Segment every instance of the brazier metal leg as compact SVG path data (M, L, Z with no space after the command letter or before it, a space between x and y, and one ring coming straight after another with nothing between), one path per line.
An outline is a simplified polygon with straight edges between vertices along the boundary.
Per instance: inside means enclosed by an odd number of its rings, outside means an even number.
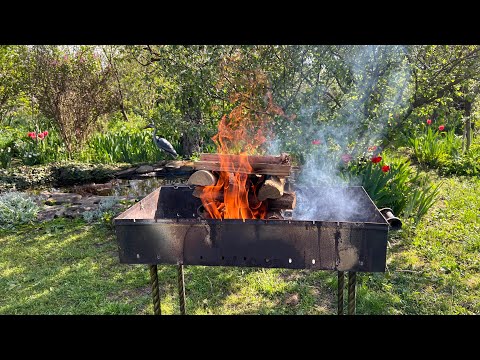
M179 264L178 266L177 264L178 278L178 290L179 298L181 316L186 314L185 305L185 294L184 277L183 264Z
M344 288L345 286L344 281L345 275L343 271L339 271L337 272L338 282L337 305L338 307L337 314L339 315L343 315L344 309Z
M154 311L154 315L161 315L160 295L159 286L158 280L157 265L149 265L152 294L153 299Z
M356 272L349 272L348 276L348 315L355 315L356 309Z

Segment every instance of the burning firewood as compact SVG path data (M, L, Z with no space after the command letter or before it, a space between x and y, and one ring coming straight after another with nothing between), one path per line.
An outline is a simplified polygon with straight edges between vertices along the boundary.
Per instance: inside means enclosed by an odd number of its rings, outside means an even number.
M218 178L216 175L209 171L205 170L199 170L197 171L191 175L187 182L188 185L208 186L215 185L217 182Z
M196 186L192 194L193 196L201 199L204 194L204 186ZM214 200L219 202L223 202L224 200L223 191L219 192L211 193L212 199L210 200Z
M258 200L263 201L267 199L276 199L282 196L284 192L285 178L280 178L276 176L269 176L264 182L259 189L257 194Z
M277 199L270 199L269 202L269 209L283 209L292 210L295 208L296 204L296 196L295 192L284 192L283 196Z
M202 186L196 186L192 194L193 196L201 199L203 193L204 187Z
M295 193L291 191L285 191L290 189L286 180L291 171L290 158L288 154L282 154L278 156L248 156L228 154L202 154L199 161L193 165L198 170L188 179L188 184L196 186L192 195L202 200L203 210L198 216L205 218L230 219L272 219L283 220L282 210L291 210L295 207L296 199Z
M289 154L283 153L278 156L264 156L252 155L248 156L248 160L250 164L256 163L271 164L277 164L290 165L290 158ZM239 155L227 154L218 154L204 153L200 155L200 161L219 162L229 162L233 163L238 162Z
M219 164L221 163L210 161L199 161L194 164L194 168L199 170L220 171L237 173L256 174L274 175L281 176L288 176L291 171L291 166L289 165L272 164L260 163L255 163L251 164L251 169L242 168L239 164L233 163Z
M225 154L202 154L200 157L200 161L194 162L194 168L198 170L221 171L235 173L241 173L267 175L275 175L284 177L289 175L291 171L290 158L288 154L283 154L279 156L253 156ZM249 166L244 166L246 162Z

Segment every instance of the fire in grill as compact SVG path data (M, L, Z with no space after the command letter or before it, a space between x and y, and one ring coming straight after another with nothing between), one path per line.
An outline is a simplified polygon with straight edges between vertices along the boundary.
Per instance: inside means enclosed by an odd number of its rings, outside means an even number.
M156 264L174 264L178 266L180 307L185 314L185 295L183 277L183 265L232 266L323 270L338 270L338 312L343 314L344 271L349 271L348 294L349 313L354 313L356 271L381 272L385 271L387 235L390 222L400 223L389 209L385 209L386 218L376 207L362 187L293 187L288 178L292 170L288 153L277 156L259 156L266 152L268 142L274 138L272 123L275 116L281 116L287 121L293 121L294 116L287 116L282 108L274 103L267 76L263 73L255 71L235 78L242 84L231 97L234 108L219 121L217 134L212 138L217 147L218 154L202 154L187 185L160 187L115 219L120 262L134 264L149 264L151 277L155 313L161 313ZM229 66L222 68L228 72Z
M339 312L343 312L343 271L350 271L350 277L349 298L355 298L355 272L381 272L385 271L387 237L389 225L385 218L376 207L362 187L325 188L313 187L296 188L297 193L318 194L314 200L317 209L324 209L315 214L315 218L303 218L294 211L289 219L204 219L197 212L203 201L193 195L195 187L183 185L171 185L158 188L115 219L116 232L118 241L120 262L132 264L179 264L179 278L183 278L183 265L232 266L324 270L335 270L339 272ZM337 195L349 198L356 204L355 211L338 211L335 202ZM155 284L156 269L151 268L152 280ZM354 305L349 304L349 313L354 313ZM158 286L154 292L154 299L158 299ZM181 294L185 291L182 279ZM156 312L160 312L159 303Z
M295 193L285 191L285 186L291 171L290 158L288 154L283 154L279 156L255 156L224 154L201 154L200 161L195 163L196 172L192 174L187 183L196 187L192 195L202 200L203 217L219 219L262 219L269 218L282 219L281 209L294 209L296 200Z

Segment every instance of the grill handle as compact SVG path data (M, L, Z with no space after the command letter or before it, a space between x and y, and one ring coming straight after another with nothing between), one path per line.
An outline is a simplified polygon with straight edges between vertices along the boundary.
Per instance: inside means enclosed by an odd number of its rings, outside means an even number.
M393 214L393 210L390 208L383 208L379 210L389 224L390 226L393 230L397 230L401 228L402 226L402 221L397 217Z

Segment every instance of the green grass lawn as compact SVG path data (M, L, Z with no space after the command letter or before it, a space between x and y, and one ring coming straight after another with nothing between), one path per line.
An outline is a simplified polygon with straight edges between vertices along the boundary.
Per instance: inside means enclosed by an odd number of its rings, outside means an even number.
M103 225L89 225L79 220L57 219L49 222L0 231L0 314L152 314L148 268L145 266L119 264L115 237L112 230ZM480 314L480 180L473 178L446 178L434 180L443 182L437 202L417 227L407 224L402 230L390 234L386 273L363 273L358 276L357 314ZM336 310L336 272L296 270L207 267L192 267L185 267L188 314L334 314ZM162 314L179 314L175 266L159 266Z

